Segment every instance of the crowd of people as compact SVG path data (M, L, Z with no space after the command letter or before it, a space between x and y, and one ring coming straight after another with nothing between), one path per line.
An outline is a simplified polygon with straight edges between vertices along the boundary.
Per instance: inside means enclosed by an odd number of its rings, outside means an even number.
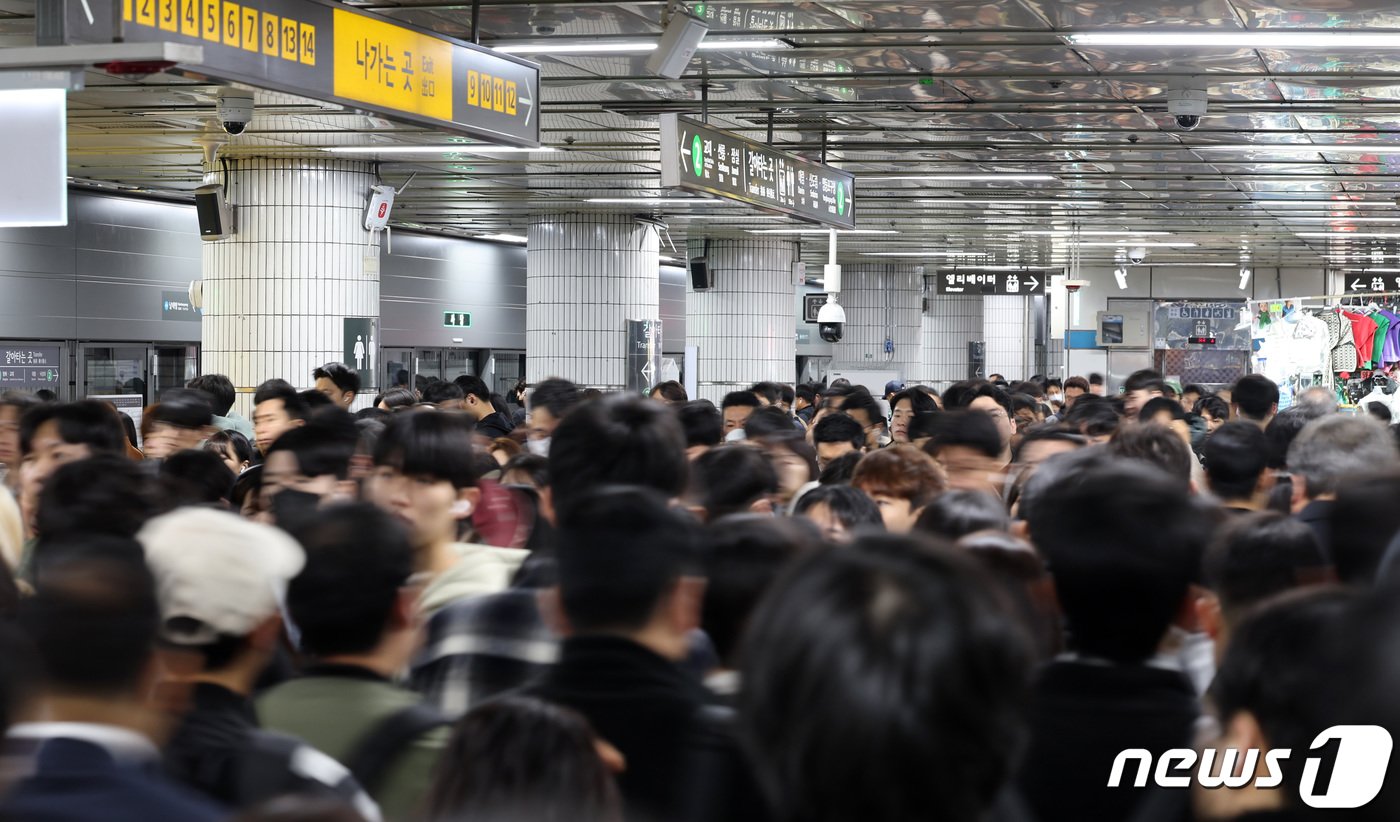
M311 390L275 378L256 388L250 421L234 412L235 386L215 373L163 394L136 424L109 404L0 393L0 820L328 822L790 822L1282 820L1311 815L1353 757L1303 767L1321 733L1339 725L1400 729L1400 588L1400 449L1384 423L1312 390L1281 411L1277 386L1254 374L1219 392L1138 371L1110 398L1100 376L967 381L945 387L756 384L709 403L668 382L643 395L603 394L554 377L499 397L477 376L393 388L365 403L356 371L334 362L314 371ZM1400 790L1388 782L1348 819L1391 820L1400 814ZM1163 770L1159 758L1185 748L1203 763Z

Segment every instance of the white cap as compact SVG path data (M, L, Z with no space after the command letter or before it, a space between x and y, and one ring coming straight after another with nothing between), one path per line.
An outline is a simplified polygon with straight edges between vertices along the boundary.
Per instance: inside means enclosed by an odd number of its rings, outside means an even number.
M288 583L305 566L305 553L297 541L277 528L248 521L236 515L210 508L186 507L149 521L138 535L157 584L165 639L180 645L211 644L221 636L244 637L279 610Z

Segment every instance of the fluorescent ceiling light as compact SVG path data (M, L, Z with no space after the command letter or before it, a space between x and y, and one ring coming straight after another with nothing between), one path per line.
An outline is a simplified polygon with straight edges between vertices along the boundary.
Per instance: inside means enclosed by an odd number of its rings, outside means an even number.
M946 199L916 198L916 202L937 206L999 206L1003 207L1018 206L1060 206L1083 207L1101 207L1105 205L1103 201L1085 200L1060 200L1030 199L1010 200L1000 199L952 198ZM871 207L867 202L866 209Z
M544 146L536 148L505 146L465 144L450 144L446 145L394 145L372 146L332 146L323 148L326 152L341 154L445 154L452 153L495 154L553 152L555 148Z
M1120 241L1116 242L1093 242L1079 243L1079 247L1103 247L1124 248L1130 245L1139 246L1145 248L1155 248L1196 247L1198 243L1188 242L1155 242L1133 243L1125 241Z
M1164 231L1145 231L1083 230L1078 233L1082 236L1115 236L1128 237L1151 236L1165 236L1171 233ZM1023 236L1044 236L1073 237L1073 231L1066 229L1059 229L1055 230L1031 230L1019 232Z
M491 46L496 51L508 54L528 54L539 55L562 54L643 54L655 51L658 46L656 42L638 41L599 42L574 41L568 42L512 43ZM705 38L696 49L702 51L765 51L791 49L791 45L783 40L775 38Z
M504 233L490 234L478 235L475 239L508 243L525 244L527 240L526 236Z
M1112 32L1088 32L1067 35L1066 39L1073 45L1098 46L1140 46L1206 48L1345 48L1390 49L1400 48L1400 34L1341 31L1310 32L1306 31L1257 31L1218 33L1190 31L1185 32L1116 31Z
M623 204L646 205L680 205L684 206L697 205L719 205L718 201L706 198L675 198L653 197L632 197L628 198L589 198L584 201L591 204Z
M1236 263L1222 262L1147 262L1142 265L1147 268L1170 267L1235 267Z
M749 230L748 233L759 234L773 234L796 235L819 234L824 235L829 233L831 229L819 228L809 229L761 229ZM855 234L895 234L900 232L892 229L837 229L836 233L844 235Z
M1388 201L1374 200L1355 201L1339 200L1253 200L1252 204L1263 206L1294 206L1340 208L1355 208L1390 207L1394 204Z
M975 181L1021 181L1025 182L1040 181L1052 181L1059 178L1048 174L1019 174L1015 173L1003 174L941 174L931 173L929 174L903 175L858 175L857 180L861 182L868 181L935 181L952 182Z
M1339 231L1332 232L1297 232L1295 236L1302 238L1358 239L1400 239L1400 233L1345 232Z
M862 252L860 256L885 257L910 257L914 258L933 257L968 257L989 256L994 252L988 251L975 252L971 251L895 251L893 252Z
M1400 268L1386 267L1379 267L1375 268L1346 268L1342 270L1349 272L1366 273L1376 272L1374 273L1400 273Z
M1060 266L1038 266L1029 264L1021 265L983 265L972 263L967 265L957 264L950 270L956 270L959 268L967 268L976 270L995 271L1037 271L1047 267L1052 268L1057 268Z
M1361 216L1352 217L1335 215L1323 217L1282 217L1278 219L1294 222L1337 222L1360 223L1400 223L1400 217L1383 217Z
M670 263L677 263L682 262L676 258L668 256L663 255L658 258L661 262Z
M1204 151L1231 150L1236 151L1264 150L1275 151L1302 151L1307 152L1387 154L1400 153L1400 144L1388 144L1366 143L1357 144L1279 143L1243 143L1241 144L1214 144L1186 145L1180 146L1189 150Z

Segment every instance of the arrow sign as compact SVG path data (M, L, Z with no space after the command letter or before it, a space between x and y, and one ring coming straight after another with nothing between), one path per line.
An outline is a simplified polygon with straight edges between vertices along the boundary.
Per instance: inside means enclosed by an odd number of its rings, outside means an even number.
M641 375L651 382L655 374L655 367L653 362L649 361L641 370Z
M1030 289L1033 293L1040 285L1040 281L1033 276L1029 278Z
M1365 290L1365 286L1360 280L1356 280L1350 285L1351 289L1356 291Z

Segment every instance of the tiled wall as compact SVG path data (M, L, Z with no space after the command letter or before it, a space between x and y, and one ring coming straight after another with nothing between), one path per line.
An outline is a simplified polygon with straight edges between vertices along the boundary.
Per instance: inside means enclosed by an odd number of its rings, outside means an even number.
M986 346L987 374L1000 374L1013 382L1029 377L1036 367L1029 332L1029 299L1018 296L984 296L983 301L983 318L982 331Z
M239 391L235 409L246 415L251 414L252 390L266 378L281 377L300 387L310 387L312 370L327 361L343 361L344 317L379 318L378 273L366 274L365 257L378 260L378 237L365 230L361 222L369 187L376 180L368 163L331 160L249 159L231 163L227 189L229 202L237 206L237 231L231 238L203 244L204 294L202 372L227 374Z
M940 390L968 377L968 342L982 340L983 298L979 296L944 296L930 295L927 308L922 317L922 360L906 380L931 385Z
M922 278L913 264L863 264L842 267L842 290L838 298L845 311L846 321L843 339L833 346L833 367L878 368L896 370L907 380L914 374L922 357L920 304L922 291ZM887 338L894 345L891 353L884 351Z
M732 240L716 239L708 241L708 260L716 282L714 289L687 293L687 345L698 347L697 395L718 403L725 393L765 380L791 382L795 375L795 344L796 322L791 274L795 248L792 242L773 239ZM701 249L691 249L692 257Z
M658 320L659 286L659 241L655 228L624 215L590 214L564 214L535 217L528 229L526 338L527 380L534 383L553 376L564 377L584 386L613 391L625 388L626 320Z

